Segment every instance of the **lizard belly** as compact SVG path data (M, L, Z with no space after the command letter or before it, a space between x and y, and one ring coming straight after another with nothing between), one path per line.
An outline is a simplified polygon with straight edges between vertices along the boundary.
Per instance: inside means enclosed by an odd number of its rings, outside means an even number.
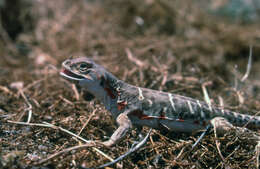
M160 120L160 124L166 128L171 131L178 132L192 132L200 130L205 128L204 126L199 124L195 124L189 121L181 121L165 120Z
M145 126L153 128L155 128L155 129L160 127L160 123L158 123L158 119L148 119L150 120L146 119L141 119L133 117L132 116L131 120L133 124L134 125L141 126Z
M199 124L195 124L189 121L181 121L162 119L155 119L157 118L151 119L146 119L132 118L131 120L133 124L134 125L151 127L152 128L158 129L162 128L162 127L167 129L171 131L178 132L188 132L186 133L197 131L203 129L205 129L205 126Z

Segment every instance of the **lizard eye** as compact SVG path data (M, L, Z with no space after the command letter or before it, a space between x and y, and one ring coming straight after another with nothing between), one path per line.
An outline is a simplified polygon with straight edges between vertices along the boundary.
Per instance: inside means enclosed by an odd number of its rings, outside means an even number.
M81 63L80 66L81 69L83 69L87 68L87 64L85 63Z
M86 62L79 64L79 68L78 66L80 72L86 72L87 70L88 69L92 67L92 65L88 63L84 63Z

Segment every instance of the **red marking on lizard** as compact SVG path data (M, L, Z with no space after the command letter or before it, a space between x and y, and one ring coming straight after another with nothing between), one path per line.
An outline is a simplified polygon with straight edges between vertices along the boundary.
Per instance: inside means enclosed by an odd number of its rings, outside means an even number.
M194 120L193 123L197 125L199 125L200 124L199 120Z
M163 112L160 112L160 116L155 117L143 114L143 111L139 110L135 110L133 111L129 114L136 116L140 119L142 120L157 119L166 119L165 112L161 111Z
M125 101L120 102L116 103L119 104L117 106L118 110L123 110L127 104L127 102Z
M167 114L163 111L161 111L160 114L161 115L157 118L162 119L166 119L166 115L164 114Z
M143 111L139 110L135 110L131 112L130 113L130 114L138 117L139 119L144 120L153 119L153 117L143 114Z
M203 121L202 124L203 126L207 126L209 124L205 121Z
M109 97L113 99L116 99L116 94L113 93L115 93L112 89L111 85L109 83L104 77L105 76L101 76L100 79L101 79L101 83L104 84L101 86L104 86L104 89Z
M112 98L113 99L117 98L116 97L116 95L112 93L114 92L108 87L104 87L104 90L107 92L108 96Z
M186 120L180 119L176 119L176 121L180 122L184 122Z

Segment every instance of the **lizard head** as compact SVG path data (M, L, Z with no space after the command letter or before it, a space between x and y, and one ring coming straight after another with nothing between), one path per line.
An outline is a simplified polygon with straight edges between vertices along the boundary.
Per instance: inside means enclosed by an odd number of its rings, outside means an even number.
M97 79L93 73L94 72L96 72L95 67L96 69L96 65L93 61L86 57L80 57L78 58L65 60L62 64L62 68L60 74L62 77L73 82L78 84L81 81L89 81L90 83ZM98 76L98 74L95 75Z
M101 66L97 64L92 60L86 57L80 57L78 58L65 60L62 64L62 69L60 73L61 76L66 79L73 82L74 83L81 87L85 91L84 94L85 96L87 93L87 96L92 95L97 96L95 97L101 98L103 97L106 90L105 84L111 79L112 75L108 72Z

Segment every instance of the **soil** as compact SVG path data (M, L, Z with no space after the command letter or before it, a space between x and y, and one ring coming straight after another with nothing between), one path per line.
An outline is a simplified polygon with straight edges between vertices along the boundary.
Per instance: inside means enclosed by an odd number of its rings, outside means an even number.
M0 168L76 168L80 166L93 167L109 162L107 158L101 155L91 148L70 151L40 164L39 161L67 148L84 144L84 142L58 128L61 127L88 140L106 141L117 127L116 123L110 114L98 100L86 101L79 90L69 82L61 78L59 74L62 61L72 56L88 56L106 68L119 78L134 85L170 92L198 99L204 101L203 86L207 89L212 104L223 105L228 109L245 114L258 115L260 108L260 39L259 23L245 23L228 19L211 14L199 7L203 1L195 3L190 0L184 2L163 0L157 1L150 0L122 1L118 0L104 1L78 0L71 1L57 0L33 1L29 0L23 1L16 0L17 6L11 5L9 1L4 1L6 6L0 6L1 13L0 38L0 123ZM111 168L144 168L257 168L259 158L256 149L257 141L248 133L243 134L232 131L216 137L211 129L192 151L191 147L199 137L201 133L189 134L153 130L146 145ZM137 130L132 130L121 142L110 149L100 146L96 147L114 159L128 151L138 138ZM252 62L249 75L244 81L241 80L246 73L250 51L252 45ZM31 126L27 122L30 110L32 114L30 124L51 124L57 127ZM144 128L142 132L144 136L148 132L148 128ZM24 122L24 124L16 124L12 122ZM252 132L258 133L258 129Z

